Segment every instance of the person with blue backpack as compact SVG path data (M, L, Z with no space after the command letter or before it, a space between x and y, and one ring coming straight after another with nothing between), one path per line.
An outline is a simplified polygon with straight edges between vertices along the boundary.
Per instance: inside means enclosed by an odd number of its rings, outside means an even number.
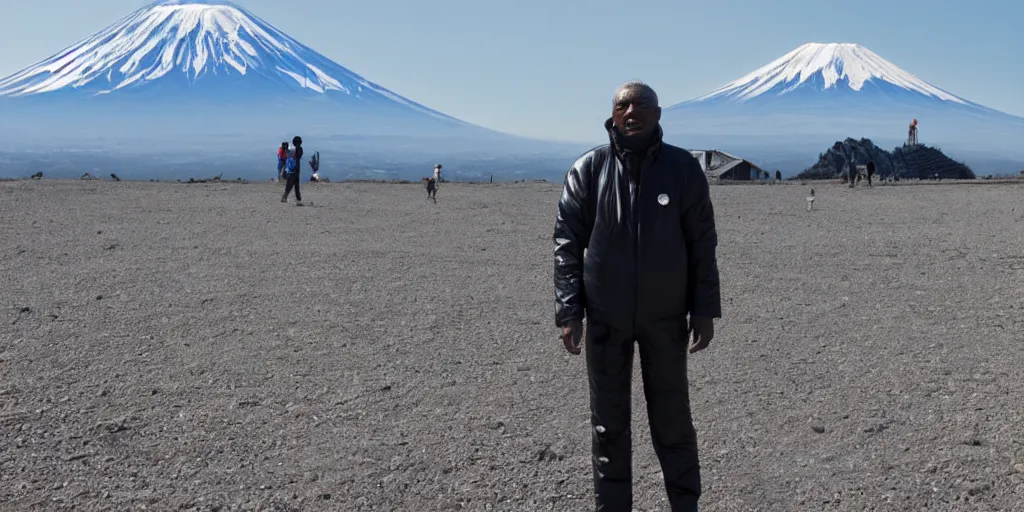
M302 143L301 137L295 136L292 141L293 148L288 152L285 160L284 169L286 176L286 187L281 202L287 202L287 198L293 187L295 191L295 197L298 205L301 205L300 180L300 165L303 154Z

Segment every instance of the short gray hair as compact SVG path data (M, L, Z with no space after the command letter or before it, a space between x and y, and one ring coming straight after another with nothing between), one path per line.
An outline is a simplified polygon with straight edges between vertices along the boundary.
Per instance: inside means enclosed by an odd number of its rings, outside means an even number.
M616 90L613 98L613 102L616 101L621 93L628 90L637 90L651 97L656 105L658 104L658 95L651 86L640 80L632 80L620 85Z

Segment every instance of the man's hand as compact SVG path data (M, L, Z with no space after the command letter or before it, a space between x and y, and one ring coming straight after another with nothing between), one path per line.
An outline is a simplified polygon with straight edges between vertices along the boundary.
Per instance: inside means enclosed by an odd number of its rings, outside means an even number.
M709 344L714 336L714 327L713 318L705 317L691 317L690 324L690 331L692 331L692 346L688 353L692 354L707 348Z
M581 343L583 328L582 320L578 319L572 319L562 329L560 337L566 349L570 354L579 355L582 349Z

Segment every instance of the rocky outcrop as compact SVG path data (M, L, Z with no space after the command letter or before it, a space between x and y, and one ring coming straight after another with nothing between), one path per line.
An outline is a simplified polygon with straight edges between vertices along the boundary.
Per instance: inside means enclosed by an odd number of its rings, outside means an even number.
M894 167L890 153L878 147L869 139L859 139L847 138L846 140L837 142L827 151L819 155L819 160L813 166L797 175L797 179L833 179L846 175L848 167L851 160L856 165L865 165L873 161L876 167L876 175L883 176L889 176L893 174Z
M895 148L892 152L877 147L871 140L847 138L843 141L837 142L827 151L819 155L819 161L795 177L799 179L832 179L845 177L851 161L856 165L866 165L870 162L874 162L878 179L894 177L898 179L975 179L973 171L965 165L946 156L939 149L920 144Z
M892 153L893 161L897 169L897 176L902 179L976 179L975 174L969 167L948 157L938 149L924 145L918 144L913 146L897 147Z

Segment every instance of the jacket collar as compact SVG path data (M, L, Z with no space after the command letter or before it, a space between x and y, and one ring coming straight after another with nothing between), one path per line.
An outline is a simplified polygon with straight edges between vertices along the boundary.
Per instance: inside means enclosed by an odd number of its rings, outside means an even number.
M617 128L612 125L612 119L608 118L605 122L604 126L609 135L609 139L612 147L616 154L623 158L635 155L634 151L624 147L621 133ZM636 155L641 157L646 160L660 150L663 144L663 130L659 123L656 127L652 135L652 140L650 145L647 150L645 155Z

